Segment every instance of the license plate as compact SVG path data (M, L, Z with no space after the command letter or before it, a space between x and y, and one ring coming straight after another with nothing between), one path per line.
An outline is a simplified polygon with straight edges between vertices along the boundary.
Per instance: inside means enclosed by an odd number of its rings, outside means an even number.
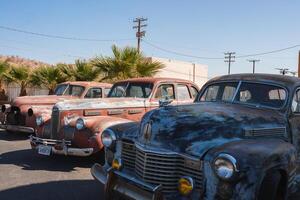
M49 156L51 153L51 146L39 145L38 150L38 152L39 154Z

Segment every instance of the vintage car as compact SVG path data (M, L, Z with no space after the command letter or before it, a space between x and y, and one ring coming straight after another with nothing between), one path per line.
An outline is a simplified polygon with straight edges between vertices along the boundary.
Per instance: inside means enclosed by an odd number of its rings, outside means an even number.
M159 100L164 99L168 99L160 103L182 104L180 103L192 103L198 92L198 87L190 81L170 78L135 78L118 82L114 84L106 99L96 100L71 100L57 103L53 108L52 115L43 115L37 118L38 128L37 126L36 137L32 136L30 141L33 149L38 149L38 153L46 155L50 155L51 152L55 154L69 155L78 156L103 155L103 145L101 139L102 131L107 127L115 124L126 123L140 120L144 113L159 106Z
M111 88L111 84L105 83L91 82L78 81L74 82L65 82L58 85L55 90L54 95L28 96L18 97L12 102L11 106L2 105L0 115L1 121L0 128L8 131L17 132L34 133L36 126L36 116L40 113L51 113L53 105L58 102L68 99L88 99L95 98L97 99L106 97L107 94Z
M238 74L218 77L209 81L204 85L196 99L194 104L174 106L165 106L151 111L145 114L139 123L130 123L111 126L102 132L102 141L105 147L105 165L95 164L91 170L92 175L105 186L106 199L143 199L147 200L176 199L204 199L211 200L215 199L260 200L284 200L295 188L295 178L298 173L300 144L300 79L293 77L279 75L257 74Z

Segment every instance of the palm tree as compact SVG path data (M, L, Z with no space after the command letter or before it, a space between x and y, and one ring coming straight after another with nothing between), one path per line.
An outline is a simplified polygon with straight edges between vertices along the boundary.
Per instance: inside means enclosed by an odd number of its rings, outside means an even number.
M2 90L3 76L3 75L7 70L10 66L7 62L0 61L0 90Z
M65 81L64 76L63 78L62 73L58 67L54 66L41 66L43 67L36 68L32 73L30 77L30 81L31 85L36 86L41 86L46 87L49 91L49 95L54 94L54 92L56 85L60 83Z
M9 70L3 74L3 80L8 84L13 83L17 84L20 88L20 95L18 96L25 96L27 95L26 88L30 83L30 79L29 79L31 71L29 67L25 66L11 66Z
M113 81L120 80L128 78L139 77L152 76L156 74L158 70L164 67L163 63L157 62L153 62L148 58L144 57L143 54L138 52L136 48L128 47L121 49L114 45L112 47L113 57L102 57L104 56L94 58L91 62L93 66L97 67L103 75L102 80L108 80Z
M4 79L3 74L7 71L10 66L6 61L2 62L4 61L0 61L0 100L6 100L8 99L8 95L7 97L6 92L4 88L3 87L3 81Z
M66 64L59 64L57 65L63 75L62 75L64 79L71 81L93 81L98 79L99 75L99 69L95 67L88 62L83 60L76 60L74 65Z

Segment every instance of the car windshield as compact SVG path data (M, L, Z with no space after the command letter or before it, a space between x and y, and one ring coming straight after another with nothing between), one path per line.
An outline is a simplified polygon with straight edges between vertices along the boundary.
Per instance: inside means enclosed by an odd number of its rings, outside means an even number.
M67 84L61 84L63 85L58 85L55 90L54 94L57 95L63 95L65 91L68 86Z
M152 83L138 82L124 82L120 83L117 83L113 86L108 95L108 97L130 97L147 98L149 97L152 91L153 85Z
M59 85L55 90L55 94L58 95L64 95L77 96L81 96L84 91L85 88L82 86L77 85L73 85L63 84L64 85Z
M286 91L284 88L274 85L258 83L242 82L238 89L238 83L230 82L224 83L218 83L208 86L205 90L203 94L200 98L200 101L205 101L231 102L245 104L253 105L257 107L262 107L281 108L285 103L287 96Z

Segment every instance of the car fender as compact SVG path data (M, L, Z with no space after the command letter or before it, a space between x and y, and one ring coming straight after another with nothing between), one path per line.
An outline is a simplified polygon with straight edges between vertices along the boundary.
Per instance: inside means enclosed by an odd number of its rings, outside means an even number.
M83 130L79 130L75 129L74 137L73 140L74 144L78 145L80 147L90 147L94 148L94 151L98 151L102 149L103 147L102 140L101 142L101 137L102 133L105 129L115 125L128 123L133 122L130 120L116 117L106 116L92 116L90 117L81 117L85 122L85 127Z
M281 139L269 139L263 138L254 140L248 139L230 142L216 147L208 151L204 158L204 169L205 177L213 177L206 180L206 191L209 196L208 199L216 198L219 196L225 196L236 199L255 199L255 195L258 194L261 184L266 172L271 169L279 170L286 179L286 187L291 180L290 175L296 170L296 165L297 151L293 145ZM225 181L218 178L214 171L214 160L220 153L225 153L234 157L237 161L238 177L231 181Z

